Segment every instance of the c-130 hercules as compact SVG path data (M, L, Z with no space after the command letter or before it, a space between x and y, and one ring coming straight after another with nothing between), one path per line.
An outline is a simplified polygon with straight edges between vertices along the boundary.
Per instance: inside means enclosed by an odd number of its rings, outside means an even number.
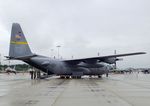
M108 75L109 70L108 65L104 64L105 63L110 64L114 64L120 59L116 57L130 56L133 55L145 54L145 52L140 52L123 54L119 54L104 56L95 57L78 59L64 60L53 59L48 57L35 54L32 53L29 47L25 37L19 24L17 23L13 23L11 33L11 38L10 42L9 55L7 58L14 60L20 60L25 62L32 66L37 68L46 73L49 75L57 75L61 77L59 78L71 78L69 77L76 78L81 78L81 76L86 75L90 75L88 76L95 75L99 77L100 77L104 74Z

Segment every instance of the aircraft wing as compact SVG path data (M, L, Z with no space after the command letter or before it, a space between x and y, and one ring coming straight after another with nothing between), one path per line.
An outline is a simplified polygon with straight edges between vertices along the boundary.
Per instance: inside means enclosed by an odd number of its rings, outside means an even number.
M101 62L105 62L111 64L112 64L116 61L118 60L117 57L130 56L134 55L147 54L144 52L134 52L136 53L132 53L120 54L110 55L104 56L94 57L88 58L78 59L68 60L64 60L64 62L66 62L68 64L72 65L76 65L80 63L80 62L91 63L96 63L97 61Z

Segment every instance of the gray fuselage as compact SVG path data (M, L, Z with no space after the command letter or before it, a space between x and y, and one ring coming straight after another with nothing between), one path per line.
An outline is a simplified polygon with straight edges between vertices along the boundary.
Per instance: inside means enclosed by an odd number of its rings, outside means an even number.
M33 57L28 60L24 61L25 62L43 71L44 72L48 73L50 76L50 74L61 75L72 75L78 73L81 75L100 75L104 74L108 72L108 67L106 65L98 63L96 64L91 64L83 63L76 65L71 65L64 62L60 60L48 58L49 57L39 56L35 56L37 57Z

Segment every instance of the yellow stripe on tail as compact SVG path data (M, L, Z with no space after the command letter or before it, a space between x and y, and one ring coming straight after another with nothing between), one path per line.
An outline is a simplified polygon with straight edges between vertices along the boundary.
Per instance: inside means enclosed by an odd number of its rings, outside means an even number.
M29 44L26 42L19 42L11 41L11 44L24 45Z

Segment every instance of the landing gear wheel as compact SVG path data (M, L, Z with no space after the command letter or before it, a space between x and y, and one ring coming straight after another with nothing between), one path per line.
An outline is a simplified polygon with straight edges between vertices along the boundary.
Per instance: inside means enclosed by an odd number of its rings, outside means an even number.
M71 76L72 79L81 79L81 76Z
M70 77L71 76L66 76L66 79L69 79Z
M81 79L81 76L77 76L77 79Z
M60 76L61 80L62 79L66 78L64 76Z
M98 78L102 78L102 76L100 75L98 75Z

